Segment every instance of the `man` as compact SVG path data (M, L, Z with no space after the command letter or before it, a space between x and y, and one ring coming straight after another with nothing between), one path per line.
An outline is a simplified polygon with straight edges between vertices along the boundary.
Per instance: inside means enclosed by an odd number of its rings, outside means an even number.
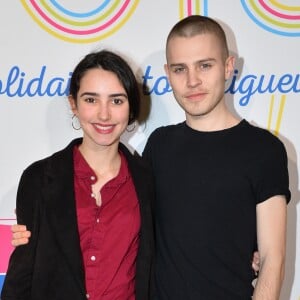
M185 112L186 121L180 124L159 128L151 134L143 154L152 165L155 177L156 191L155 216L157 241L156 275L157 300L220 300L251 299L252 293L255 300L278 300L284 273L286 226L286 205L290 198L288 183L287 156L282 142L266 130L251 125L245 120L239 120L227 109L224 96L225 83L234 69L234 57L230 56L224 31L219 24L210 18L201 16L190 16L175 24L168 36L166 46L167 63L165 69L176 100ZM251 267L252 254L258 245L260 256L260 270L254 293L252 283L254 273Z

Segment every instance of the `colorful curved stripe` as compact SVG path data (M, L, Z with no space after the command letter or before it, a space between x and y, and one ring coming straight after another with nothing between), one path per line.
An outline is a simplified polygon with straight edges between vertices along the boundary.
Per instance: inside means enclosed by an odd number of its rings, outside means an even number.
M263 19L267 21L272 24L279 26L277 27L290 28L300 28L300 24L294 23L284 23L276 20L263 13L255 3L254 0L250 0L250 2L255 12Z
M108 10L102 14L93 19L90 19L86 21L77 21L67 18L61 16L46 3L47 0L40 0L41 4L47 12L51 15L57 20L61 21L63 23L79 27L86 26L90 26L94 24L98 23L106 18L113 13L117 6L119 6L121 0L116 0L114 1L112 6L108 8Z
M91 15L91 13L98 13L95 18L83 21L79 21L66 16L62 16L49 6L45 0L40 0L41 4L40 6L36 0L29 0L31 7L26 0L21 0L22 5L28 13L39 26L52 35L65 41L77 43L91 43L107 37L113 34L125 24L131 16L139 3L139 0L127 0L123 1L117 0L104 12L103 10L105 2L92 11L84 13L81 15ZM71 11L68 11L62 7L59 7L60 11L66 12L70 15ZM58 3L54 0L50 1L58 7ZM82 29L74 29L74 27L79 27ZM104 24L100 22L106 20ZM122 3L121 7L117 7ZM101 7L101 15L99 12ZM84 27L88 27L85 30Z
M69 10L66 9L54 0L50 0L50 1L55 8L59 11L63 12L66 15L71 16L69 17L82 18L90 17L92 16L99 13L109 4L110 0L104 0L104 3L103 3L98 7L91 11L85 13L81 13L73 12Z
M105 23L97 27L91 29L85 30L76 30L69 28L63 26L55 22L51 19L41 10L39 6L37 6L34 0L30 0L31 3L38 13L44 20L55 28L63 32L69 33L75 35L86 35L93 34L105 29L114 23L122 14L123 13L130 2L130 0L126 0L123 5L117 13L109 20Z
M283 14L273 9L269 6L266 4L264 0L259 0L259 2L263 8L271 14L277 17L289 20L300 20L300 15L291 15Z
M300 36L300 26L299 22L295 23L294 17L297 16L289 14L289 18L281 18L280 22L274 15L274 13L270 15L264 6L262 5L261 0L257 1L260 6L256 4L254 0L241 0L241 3L245 11L252 20L259 26L265 30L275 34L292 37L296 37ZM277 14L282 14L282 12L277 12ZM283 14L285 16L288 14Z
M291 6L280 3L277 2L279 1L273 0L269 0L270 3L274 6L279 8L280 9L288 11L300 11L300 6Z

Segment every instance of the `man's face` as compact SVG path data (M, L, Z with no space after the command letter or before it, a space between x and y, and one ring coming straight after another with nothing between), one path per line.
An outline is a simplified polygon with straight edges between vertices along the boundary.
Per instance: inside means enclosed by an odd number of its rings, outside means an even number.
M165 65L165 70L173 90L174 95L178 103L184 110L186 114L187 121L191 122L200 118L212 116L217 117L225 108L224 98L225 80L228 79L233 69L233 65L234 61L233 57L224 58L223 50L220 43L215 35L207 33L189 37L174 37L169 41L167 49L167 65Z

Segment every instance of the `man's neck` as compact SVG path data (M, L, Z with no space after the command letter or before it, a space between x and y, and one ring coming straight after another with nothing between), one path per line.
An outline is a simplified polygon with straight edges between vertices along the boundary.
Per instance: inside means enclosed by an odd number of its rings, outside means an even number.
M187 116L186 121L187 125L193 129L198 131L209 132L218 131L233 127L237 125L240 121L240 119L236 117L228 111L225 112L221 114L223 115L205 115L196 117L192 116Z

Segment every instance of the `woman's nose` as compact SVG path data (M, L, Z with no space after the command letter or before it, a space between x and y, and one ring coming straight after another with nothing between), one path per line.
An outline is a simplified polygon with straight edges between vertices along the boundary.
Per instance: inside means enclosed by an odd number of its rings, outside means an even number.
M99 103L98 114L98 118L101 120L107 120L111 117L110 116L109 106L106 104L101 103L100 105Z

